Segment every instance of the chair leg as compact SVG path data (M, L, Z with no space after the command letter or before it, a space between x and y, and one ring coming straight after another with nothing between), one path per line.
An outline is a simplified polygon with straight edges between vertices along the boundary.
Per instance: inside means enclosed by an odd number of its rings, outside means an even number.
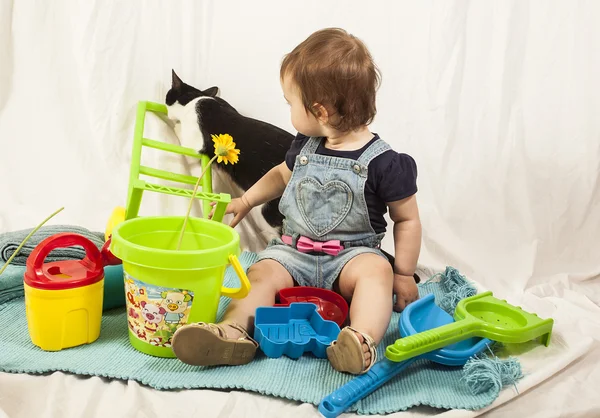
M212 219L218 222L222 222L228 204L224 202L218 202L214 207L214 211Z
M129 201L127 202L125 218L127 220L137 217L141 203L143 191L143 189L139 189L134 186L131 192Z

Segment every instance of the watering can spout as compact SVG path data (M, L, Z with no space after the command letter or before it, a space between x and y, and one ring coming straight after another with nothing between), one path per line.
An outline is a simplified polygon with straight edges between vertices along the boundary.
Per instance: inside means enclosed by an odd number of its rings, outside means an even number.
M111 239L110 237L105 243L102 248L101 251L102 261L104 266L111 266L118 265L122 264L122 261L118 258L110 251Z

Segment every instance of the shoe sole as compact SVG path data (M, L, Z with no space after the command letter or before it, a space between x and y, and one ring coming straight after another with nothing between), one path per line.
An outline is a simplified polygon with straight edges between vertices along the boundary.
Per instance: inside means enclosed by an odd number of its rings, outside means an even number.
M241 365L246 364L253 360L257 347L251 341L245 340L227 340L220 337L207 328L199 326L189 325L177 330L173 336L172 341L172 348L177 358L186 364L198 366L235 365Z
M328 358L333 368L340 372L347 372L353 374L359 374L364 373L365 366L363 349L358 337L351 331L342 331L339 335L337 341L326 350Z

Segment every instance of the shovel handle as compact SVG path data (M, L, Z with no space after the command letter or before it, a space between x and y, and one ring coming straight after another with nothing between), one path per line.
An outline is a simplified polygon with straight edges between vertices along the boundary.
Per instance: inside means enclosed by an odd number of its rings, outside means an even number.
M433 351L472 337L472 327L470 321L466 320L462 320L396 340L396 342L386 348L385 356L390 360L396 362L400 362L419 355Z
M327 418L333 418L338 416L348 409L355 403L364 398L373 392L405 369L417 359L412 359L398 363L392 362L385 359L374 364L368 372L353 379L330 394L325 397L320 403L318 409L321 414Z

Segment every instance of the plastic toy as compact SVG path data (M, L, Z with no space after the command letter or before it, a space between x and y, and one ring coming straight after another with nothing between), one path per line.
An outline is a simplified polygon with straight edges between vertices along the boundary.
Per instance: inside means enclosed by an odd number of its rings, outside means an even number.
M130 341L133 347L144 353L160 357L175 357L171 347L172 334L180 327L190 322L215 322L220 297L244 298L248 293L251 286L237 258L240 252L240 236L234 229L220 222L199 218L189 218L179 252L176 248L184 216L173 217L141 217L128 220L116 226L112 234L110 249L115 256L122 260L123 264ZM241 281L240 288L227 288L222 286L227 264L232 265Z
M316 305L311 303L293 303L286 307L260 307L256 309L254 338L259 344L262 351L270 358L277 358L283 355L296 359L306 352L312 352L317 358L326 358L326 349L337 337L340 331L339 326L334 322L325 320L318 314Z
M105 241L108 242L112 233L114 227L125 220L126 209L123 207L116 207L113 211L107 223L105 230Z
M314 287L306 287L301 286L297 287L282 289L279 293L279 299L280 303L273 306L288 306L292 303L297 302L303 302L312 303L317 306L317 310L320 315L324 319L336 322L341 328L345 322L348 314L348 305L344 298L335 292Z
M123 269L122 265L112 265L108 266L104 265L104 285L103 308L103 312L109 310L119 307L123 307L126 305L124 288L123 283Z
M516 307L494 297L492 293L488 291L462 300L458 303L454 316L455 322L411 336L399 339L393 344L386 348L385 356L392 361L399 362L449 345L475 336L488 338L495 341L506 343L521 343L533 340L542 335L542 343L547 346L550 340L553 323L552 319L540 319L537 315L523 311L520 307Z
M452 366L463 366L469 358L485 349L491 341L487 339L471 338L453 345L398 363L384 359L375 364L366 374L358 376L323 399L318 408L322 415L328 418L337 417L359 400L364 398L400 373L420 358L427 359L442 364ZM434 295L430 294L407 306L400 317L399 326L401 335L408 336L454 322L453 318L447 313L436 305Z
M118 265L122 263L121 260L114 256L110 250L111 239L109 238L104 244L101 250L102 260L103 258L103 264L106 266L114 266Z
M144 138L144 131L146 112L152 112L160 116L167 116L167 109L165 105L147 101L138 102L135 125L130 170L130 174L126 207L117 207L113 212L107 224L105 233L107 241L110 236L114 227L123 221L137 218L144 190L189 198L192 198L192 190L178 187L162 185L140 178L140 175L189 185L195 185L197 177L167 171L146 166L141 164L142 147L146 147L194 158L200 160L203 167L207 166L210 159L207 155L200 155L196 150L165 142ZM196 193L195 198L203 200L203 217L207 218L211 210L210 202L216 202L212 219L221 222L227 205L231 200L230 195L224 193L218 194L212 193L212 177L211 172L209 168L202 178L202 191Z
M94 244L82 235L71 233L60 233L47 238L38 245L27 259L24 281L26 314L29 334L33 343L46 351L57 351L67 348L93 342L99 337L102 317L104 279L103 260L100 252ZM87 254L83 260L72 260L58 261L44 264L44 260L53 249L72 246L82 246Z

